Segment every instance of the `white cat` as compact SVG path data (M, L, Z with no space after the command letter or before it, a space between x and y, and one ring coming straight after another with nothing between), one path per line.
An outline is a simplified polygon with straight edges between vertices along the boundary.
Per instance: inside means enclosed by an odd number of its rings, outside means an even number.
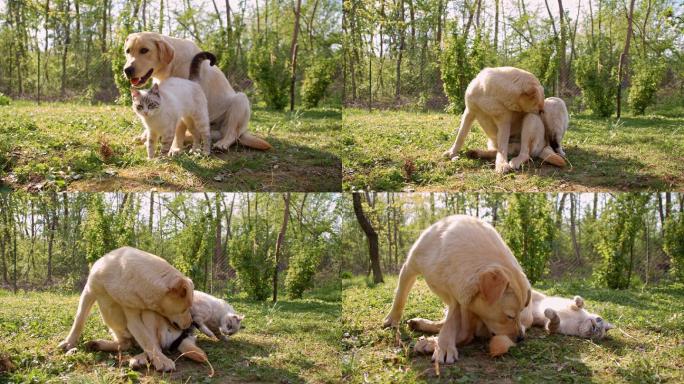
M158 84L154 84L152 88L148 91L132 88L133 108L142 121L146 129L145 137L148 159L154 158L156 143L161 137L161 154L172 156L181 152L185 135L185 131L179 123L183 121L193 137L193 150L199 150L201 145L202 154L209 155L211 146L207 101L206 97L201 87L197 82L199 75L199 67L202 61L208 59L213 66L216 59L214 55L208 52L200 52L194 57L190 67L190 80L174 77L169 78Z
M543 327L551 333L556 333L598 340L604 338L607 331L614 328L614 326L597 315L589 312L584 309L584 301L580 296L576 296L572 299L545 295L540 292L533 290L531 300L529 306L522 312L523 322L528 328L530 325Z

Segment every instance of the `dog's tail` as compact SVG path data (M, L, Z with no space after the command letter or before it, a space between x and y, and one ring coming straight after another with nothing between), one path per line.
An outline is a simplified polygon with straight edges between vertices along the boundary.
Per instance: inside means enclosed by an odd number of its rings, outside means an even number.
M565 159L554 151L550 146L546 146L541 152L539 156L543 161L559 167L565 167L566 163Z
M198 81L199 77L199 71L201 63L205 60L209 60L212 66L216 64L216 59L215 55L211 53L206 51L202 51L194 56L190 66L189 80L194 81Z
M260 150L268 150L272 148L270 144L264 140L256 136L251 134L252 133L244 132L238 139L238 141L241 145Z

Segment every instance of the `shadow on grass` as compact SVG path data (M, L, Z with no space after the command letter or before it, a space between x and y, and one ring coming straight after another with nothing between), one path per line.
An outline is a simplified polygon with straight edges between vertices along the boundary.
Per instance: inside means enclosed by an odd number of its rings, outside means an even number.
M272 138L267 139L274 149L266 152L254 150L238 145L233 145L228 152L211 154L224 162L203 165L186 155L173 160L182 168L200 178L210 189L226 191L290 191L313 192L337 192L341 190L341 160L333 153L288 141Z

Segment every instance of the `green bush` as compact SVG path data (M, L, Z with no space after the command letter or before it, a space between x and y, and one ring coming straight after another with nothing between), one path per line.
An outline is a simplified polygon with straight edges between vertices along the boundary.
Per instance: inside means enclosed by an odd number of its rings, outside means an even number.
M288 104L289 76L286 48L281 46L274 32L260 36L249 54L249 75L254 80L258 95L264 99L270 108L277 110L282 110Z
M308 69L302 85L302 100L305 107L310 108L316 107L320 101L325 95L328 87L333 82L337 64L336 60L330 59L322 59L317 61Z
M609 202L600 219L599 232L600 236L596 248L601 259L601 263L595 271L595 278L598 283L612 289L624 289L629 288L632 282L632 273L635 267L635 260L634 247L637 234L643 227L643 217L650 195L637 193L624 193Z
M606 41L601 40L601 43L596 47L586 47L578 56L575 62L575 74L577 83L582 91L583 99L595 115L603 117L608 117L612 115L616 107L617 78L616 71L616 59L617 53L612 50Z
M631 78L631 86L629 90L629 102L635 115L643 115L646 108L654 103L656 93L658 90L666 68L664 60L660 59L643 58L639 58L633 61L633 74Z
M671 259L673 267L672 272L677 279L684 282L684 213L680 212L678 213L674 213L665 221L664 231L663 248L665 252Z
M325 252L325 247L320 244L299 244L291 247L292 255L289 261L289 265L285 282L285 286L288 297L293 298L301 298L304 291L313 286L313 278L316 273L322 257Z
M241 234L236 234L230 241L229 247L231 255L231 263L235 269L239 281L240 287L246 291L251 298L258 300L266 300L270 295L272 291L272 276L275 265L275 259L271 245L272 241L257 238L257 230L248 230Z
M12 99L8 96L7 96L0 92L0 106L6 106L10 104L11 100Z
M501 230L504 240L520 263L529 281L533 284L538 281L546 271L548 260L552 250L555 228L551 215L551 205L544 194L528 194L522 193L511 196Z

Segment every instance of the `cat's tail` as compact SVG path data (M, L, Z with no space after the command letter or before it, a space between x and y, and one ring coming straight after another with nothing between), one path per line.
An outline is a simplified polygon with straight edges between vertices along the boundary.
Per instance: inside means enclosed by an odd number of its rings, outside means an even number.
M198 81L199 75L200 66L204 60L209 60L212 66L216 64L216 59L215 55L211 53L206 51L202 51L194 56L190 66L189 80L194 81Z

